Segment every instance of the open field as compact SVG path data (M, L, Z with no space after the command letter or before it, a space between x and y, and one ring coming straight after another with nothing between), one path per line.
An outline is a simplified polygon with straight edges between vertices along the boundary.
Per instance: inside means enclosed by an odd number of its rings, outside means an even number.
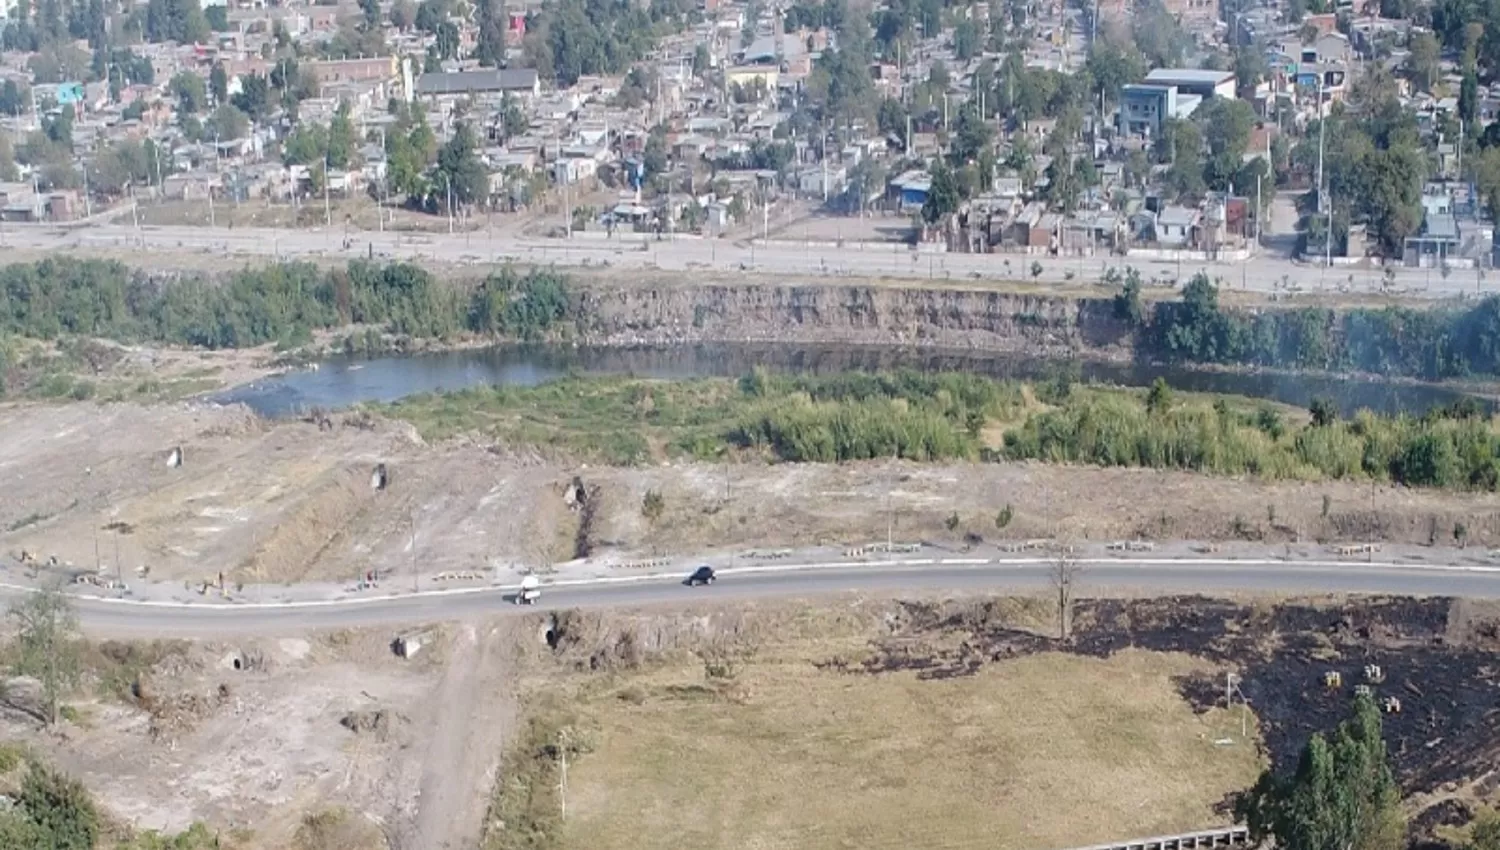
M704 847L988 846L1057 848L1226 824L1229 795L1253 783L1264 757L1289 770L1311 733L1329 730L1346 715L1358 684L1403 703L1384 723L1390 755L1420 837L1493 799L1497 737L1491 708L1500 688L1491 660L1500 613L1494 606L1442 599L1299 600L1085 599L1076 604L1071 640L1058 642L1050 600L1036 597L782 603L674 612L562 613L547 626L551 648L525 663L527 722L504 763L485 848ZM559 822L560 746L568 749L567 820ZM1230 671L1240 677L1233 710L1225 710L1224 681ZM1343 676L1337 687L1324 684L1329 671Z
M1215 745L1240 726L1220 709L1199 715L1173 691L1174 677L1211 674L1212 667L1182 656L1129 651L1104 660L1049 653L995 664L971 677L924 682L914 670L867 678L818 670L829 646L771 648L747 662L723 697L705 682L703 663L674 665L590 692L577 707L591 746L569 773L569 817L561 846L581 848L808 848L944 846L1028 850L1074 846L1126 836L1163 834L1218 825L1224 818L1213 811L1227 793L1252 784L1259 769L1253 740Z
M795 464L674 462L627 468L591 466L502 441L464 437L434 445L422 441L409 426L355 413L337 414L325 422L264 422L237 408L187 404L153 406L83 404L0 406L0 473L8 497L0 501L0 551L27 550L84 568L131 574L144 565L154 579L197 580L218 576L247 583L350 579L368 569L387 577L492 567L543 566L584 555L607 562L650 554L693 554L784 546L864 544L888 535L958 550L970 533L988 540L1054 537L1079 540L1234 541L1317 552L1318 542L1383 540L1414 546L1451 546L1459 523L1471 548L1500 545L1500 496L1382 487L1351 481L1304 483L1227 479L1177 472L1022 463L897 463ZM571 510L563 497L576 478L589 495L589 511ZM641 511L649 491L662 494L662 512L650 520ZM372 470L384 462L391 474L385 490L370 487ZM186 462L176 470L165 465L171 447L182 446ZM1008 504L1011 520L1000 529L995 520ZM1430 557L1457 557L1435 548Z

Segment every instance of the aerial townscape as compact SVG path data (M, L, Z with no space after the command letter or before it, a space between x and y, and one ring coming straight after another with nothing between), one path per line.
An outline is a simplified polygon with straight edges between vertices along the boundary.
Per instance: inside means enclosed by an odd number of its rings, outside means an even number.
M1231 850L1500 850L1500 0L0 0L0 850Z

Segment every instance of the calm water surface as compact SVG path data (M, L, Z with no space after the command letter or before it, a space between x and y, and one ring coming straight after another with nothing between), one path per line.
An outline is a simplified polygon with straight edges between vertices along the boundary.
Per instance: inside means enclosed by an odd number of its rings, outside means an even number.
M1022 356L891 347L705 344L647 348L519 346L371 358L335 357L321 362L316 370L297 370L214 395L216 401L245 404L263 416L289 416L312 407L338 409L369 401L390 402L414 394L487 385L532 386L572 374L607 376L624 375L664 379L739 376L758 366L780 372L821 374L898 369L975 372L997 378L1044 379L1065 373L1085 381L1144 387L1160 376L1179 390L1235 394L1306 406L1314 397L1330 397L1346 415L1362 407L1383 413L1421 413L1464 397L1461 391L1433 385L1266 373L1218 372L1141 364L1028 358Z

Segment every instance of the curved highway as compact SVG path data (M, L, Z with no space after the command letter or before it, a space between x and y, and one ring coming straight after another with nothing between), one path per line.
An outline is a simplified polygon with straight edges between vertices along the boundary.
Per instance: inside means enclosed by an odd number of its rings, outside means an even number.
M511 588L492 586L377 597L265 604L142 602L79 597L76 603L83 626L91 632L136 635L198 637L425 622L573 607L610 607L836 594L848 592L883 593L1035 591L1049 586L1049 567L1043 563L988 563L983 564L902 566L870 563L836 566L725 569L712 587L684 587L681 576L647 576L571 581L544 588L540 602L531 608L514 605ZM1140 560L1083 560L1078 580L1079 595L1119 593L1298 594L1339 593L1500 597L1500 567L1426 565Z

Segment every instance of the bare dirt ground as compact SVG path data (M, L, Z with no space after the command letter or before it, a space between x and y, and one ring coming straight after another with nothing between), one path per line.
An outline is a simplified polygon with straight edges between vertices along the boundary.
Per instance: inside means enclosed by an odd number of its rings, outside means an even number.
M235 643L103 644L98 654L124 662L102 664L59 733L45 733L27 714L0 706L0 739L32 743L50 759L84 781L114 817L138 830L180 831L199 820L241 849L268 850L293 846L298 828L311 818L334 815L359 848L472 848L481 829L485 799L511 720L511 625L461 624L433 631L434 644L409 661L391 654L389 633L351 631Z
M218 576L253 584L353 578L370 569L386 577L455 570L551 565L585 554L605 559L785 546L864 544L887 536L961 548L968 534L993 539L1248 541L1257 545L1382 540L1406 544L1452 546L1457 525L1480 553L1500 543L1500 496L1385 487L1355 482L1271 483L1146 470L1059 467L1040 464L668 464L637 468L585 467L520 448L461 438L430 447L407 426L347 412L320 422L265 422L238 408L189 403L152 405L0 405L0 552L25 550L84 568L131 574L146 566L153 579L196 580ZM569 510L563 495L576 477L590 494L588 511ZM663 514L649 522L641 509L651 489L663 495ZM387 488L373 489L371 473L383 463L390 474ZM184 465L169 469L166 458L175 445L183 448ZM995 520L1008 504L1012 519L1000 529Z
M271 203L260 198L237 205L220 201L214 204L212 220L215 227L272 227L306 229L327 228L330 218L334 232L347 227L374 231L380 228L383 213L386 229L421 232L448 232L450 223L446 217L387 205L382 213L380 207L367 196L346 199L331 197L326 211L321 196L298 204ZM170 201L158 204L143 204L138 208L141 226L210 226L210 211L205 201ZM454 220L452 229L478 231L492 226L497 228L521 217L498 213L491 216L460 217ZM133 220L127 211L115 218L117 223L130 224Z

